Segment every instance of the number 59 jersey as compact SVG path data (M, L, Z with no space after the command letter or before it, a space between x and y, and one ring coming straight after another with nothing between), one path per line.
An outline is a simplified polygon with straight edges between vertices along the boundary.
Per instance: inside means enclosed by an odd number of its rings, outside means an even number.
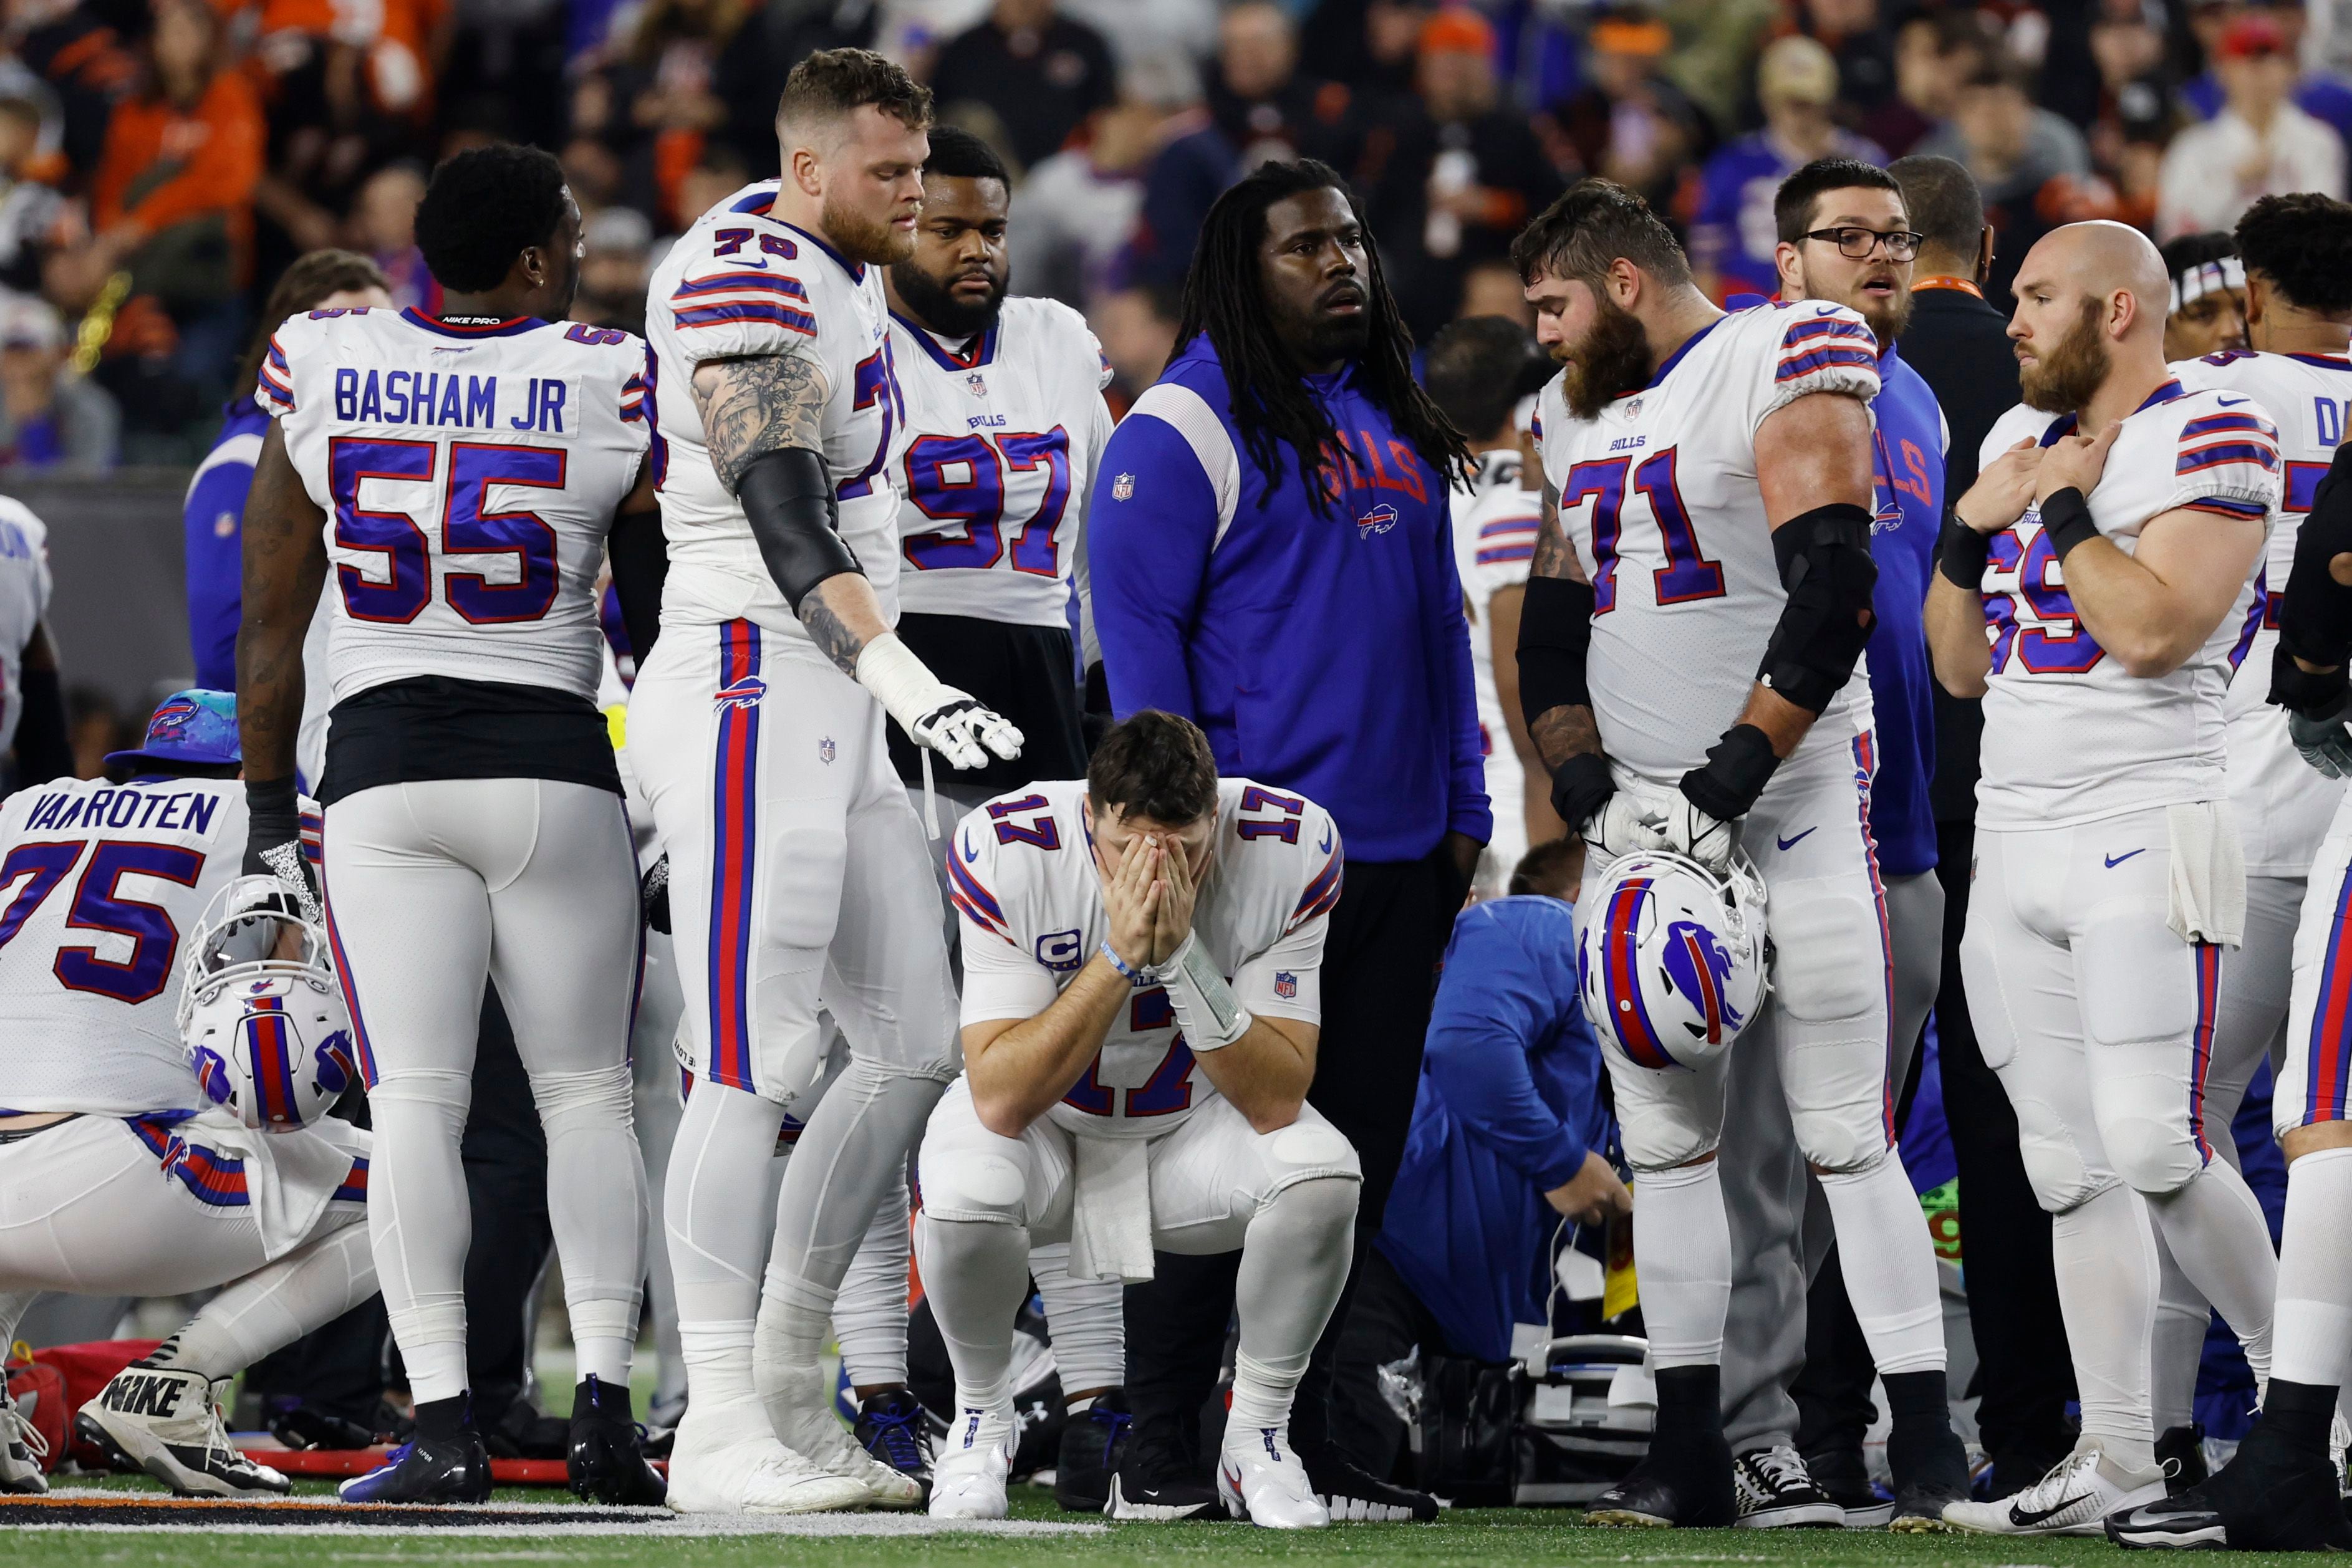
M1871 400L1879 391L1877 343L1859 317L1843 306L1807 301L1761 305L1717 319L1659 367L1648 387L1618 398L1589 421L1570 416L1559 377L1539 396L1538 434L1546 477L1557 492L1559 524L1595 592L1588 674L1600 739L1621 780L1672 790L1735 721L1746 702L1786 600L1758 477L1755 434L1769 416L1802 396L1822 392ZM1800 746L1799 756L1843 751L1871 722L1866 672L1860 665Z
M2262 621L2262 554L2258 550L2231 609L2188 661L2161 677L2134 677L2101 646L2076 612L2037 507L2029 507L2018 522L1994 536L1981 589L1990 655L1978 799L1980 828L2068 827L2145 809L2225 799L2224 702L2226 688ZM2123 422L2087 500L2097 530L2126 554L2135 554L2146 523L2174 509L2254 522L2268 533L2279 497L2282 465L2275 424L2253 399L2213 391L2189 392L2169 380ZM2049 446L2075 430L2075 420L2019 405L1997 421L1979 450L1985 465L2025 437Z
M437 320L415 311L354 308L293 317L278 329L261 371L256 401L279 422L289 456L312 500L328 513L329 673L337 702L387 682L430 675L543 687L594 700L604 652L593 589L615 508L633 487L647 448L642 341L621 330L525 319L473 324Z
M829 386L819 433L837 505L837 528L877 595L886 622L897 621L898 508L890 465L901 443L906 410L895 375L881 269L850 262L819 237L772 215L777 181L745 187L705 213L670 248L649 282L647 327L656 422L656 471L671 567L665 589L664 621L714 624L745 617L786 638L805 641L807 633L773 581L735 495L719 478L691 385L698 366L708 361L793 359L820 364Z
M1031 1018L1044 1012L1099 949L1108 931L1094 856L1084 780L1047 781L985 803L961 821L947 849L950 895L961 918L965 976L962 1024ZM1255 1013L1319 1024L1319 971L1328 915L1341 891L1344 852L1330 814L1307 799L1230 778L1221 781L1212 855L1199 886L1192 927L1244 1007ZM1138 985L1113 1024L1095 1061L1049 1113L1055 1124L1080 1136L1149 1137L1170 1130L1216 1091L1197 1068L1162 987Z
M893 357L906 401L908 443L896 468L901 483L898 602L908 612L967 616L1006 624L1064 627L1082 513L1112 421L1100 392L1110 375L1096 338L1077 313L1055 299L1012 298L1003 300L998 323L958 349L901 316L891 321Z

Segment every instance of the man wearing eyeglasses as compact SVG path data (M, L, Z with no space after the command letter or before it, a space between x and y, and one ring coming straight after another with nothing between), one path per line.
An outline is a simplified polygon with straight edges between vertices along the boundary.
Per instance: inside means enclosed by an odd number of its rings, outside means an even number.
M1883 169L1848 158L1823 158L1803 166L1780 185L1775 201L1780 298L1842 304L1861 317L1877 341L1879 389L1873 403L1874 619L1866 651L1876 766L1869 785L1869 821L1883 883L1891 961L1889 1091L1898 1097L1940 979L1942 903L1928 788L1934 759L1932 688L1922 618L1942 499L1946 427L1932 392L1895 349L1910 313L1912 273L1922 237L1910 227L1901 190ZM1872 1357L1843 1287L1843 1271L1895 1273L1916 1261L1864 1248L1840 1248L1836 1265L1808 1284L1831 1240L1826 1210L1806 1224L1810 1183L1788 1113L1730 1118L1722 1146L1726 1199L1736 1250L1724 1368L1725 1430L1735 1452L1742 1523L1756 1527L1844 1523L1852 1528L1886 1524L1895 1505L1874 1494L1863 1459L1863 1437L1871 1422ZM1778 1107L1787 1103L1772 1052L1731 1053L1732 1103ZM1889 1385L1923 1402L1943 1396L1936 1382L1903 1366Z

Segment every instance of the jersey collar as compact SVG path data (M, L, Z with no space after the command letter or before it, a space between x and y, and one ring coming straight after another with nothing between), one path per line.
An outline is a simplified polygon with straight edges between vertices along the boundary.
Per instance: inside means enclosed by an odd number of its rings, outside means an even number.
M2147 397L2133 412L2134 414L2188 394L2177 378L2168 378ZM2039 444L2044 448L2053 445L2059 440L2074 433L2079 423L2079 414L2071 413L2053 421L2041 436Z
M952 371L970 371L992 363L996 350L1001 322L967 340L962 350L946 348L944 340L921 324L894 310L891 318L907 329L929 357L943 369Z
M815 235L770 214L769 220L806 240L832 259L856 283L865 282L866 267L863 263L854 263L825 240Z
M1699 343L1728 317L1718 316L1686 340L1656 371L1644 391L1655 389Z
M2352 355L2338 355L2302 352L2292 352L2284 356L2296 361L2321 368L2340 371L2352 371Z
M547 325L543 319L533 317L519 317L497 322L478 325L463 325L427 317L413 306L402 310L402 318L413 325L439 335L462 340L472 340L512 336Z

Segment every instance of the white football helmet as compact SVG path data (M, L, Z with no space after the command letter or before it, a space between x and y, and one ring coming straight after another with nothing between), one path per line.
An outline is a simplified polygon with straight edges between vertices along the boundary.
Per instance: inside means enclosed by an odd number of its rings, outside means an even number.
M1668 852L1636 852L1613 861L1594 889L1579 936L1578 977L1588 1018L1602 1040L1639 1066L1658 1070L1696 1069L1723 1053L1754 1016L1766 992L1765 886L1743 854L1718 874L1688 857Z
M284 887L272 876L246 876L232 883L212 902L190 945L175 1017L205 1104L226 1108L249 1130L278 1132L302 1127L322 1115L357 1078L349 1018L322 931L291 907Z

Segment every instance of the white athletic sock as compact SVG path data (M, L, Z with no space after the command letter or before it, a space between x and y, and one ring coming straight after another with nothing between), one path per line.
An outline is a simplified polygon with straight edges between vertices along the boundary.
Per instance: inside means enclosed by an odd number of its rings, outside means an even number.
M1123 1289L1118 1281L1075 1281L1068 1276L1068 1243L1033 1245L1028 1264L1043 1302L1061 1385L1071 1393L1118 1387L1125 1383ZM1091 1400L1073 1399L1068 1407L1074 1414L1090 1405Z
M841 1284L833 1307L833 1326L853 1388L905 1385L908 1375L908 1271L909 1243L908 1187L903 1175L888 1187Z
M223 1289L169 1341L169 1364L195 1370L215 1382L231 1376L252 1363L330 1322L376 1293L376 1275L367 1226L353 1223L324 1235Z
M530 1081L547 1143L550 1224L562 1273L579 1375L627 1387L644 1278L648 1208L646 1182L634 1125L633 1069L624 1061L583 1071L533 1071Z
M1636 1265L1654 1368L1719 1364L1731 1282L1731 1247L1717 1160L1657 1171L1636 1171L1633 1184Z
M681 1322L680 1333L688 1385L688 1419L704 1443L716 1446L775 1437L752 1382L751 1358L754 1323L747 1318L736 1321Z
M2185 1185L2169 1193L2147 1195L2148 1206L2182 1271L2235 1332L2257 1380L2270 1376L2272 1318L2278 1290L2277 1265L2263 1212L2240 1173L2216 1157Z
M1014 1318L1029 1288L1029 1241L1026 1228L987 1221L943 1220L925 1212L916 1218L916 1246L929 1302L954 1370L959 1406L997 1408L1009 1398Z
M1252 1432L1268 1429L1286 1430L1294 1398L1312 1353L1308 1351L1278 1363L1262 1362L1245 1353L1236 1353L1226 1429L1233 1432Z
M2352 1235L2352 1148L2328 1148L2306 1154L2290 1163L2274 1324L2273 1375L2296 1384L2341 1387L2352 1372L2352 1248L2346 1243Z
M2119 1182L2074 1208L2053 1216L2053 1262L2062 1313L2076 1371L2084 1440L2096 1439L2104 1451L2145 1466L2154 1436L2149 1397L2149 1358L2155 1301L2156 1256L2153 1232L2137 1193Z
M383 1077L368 1094L374 1134L371 1155L368 1227L390 1326L399 1345L415 1400L426 1403L454 1397L467 1391L467 1324L463 1287L464 1266L470 1242L470 1212L459 1147L472 1088L469 1073L420 1069Z
M2159 1436L2168 1430L2193 1424L2195 1385L2211 1310L2181 1270L2159 1230L2157 1238L2159 1265L2158 1306L2154 1322L2151 1363L2151 1396L2154 1429Z
M1246 1229L1234 1289L1239 1343L1230 1421L1250 1430L1286 1427L1297 1387L1343 1290L1350 1266L1360 1183L1343 1178L1323 1177L1300 1182L1276 1194L1251 1220Z
M1838 1250L1847 1292L1880 1376L1945 1369L1947 1360L1937 1268L1924 1215L1901 1162L1891 1154L1862 1171L1823 1174L1819 1177L1841 1244Z
M566 1275L567 1304L575 1352L575 1382L593 1375L606 1385L627 1388L635 1348L637 1302L607 1300L578 1301L570 1299L570 1278Z

